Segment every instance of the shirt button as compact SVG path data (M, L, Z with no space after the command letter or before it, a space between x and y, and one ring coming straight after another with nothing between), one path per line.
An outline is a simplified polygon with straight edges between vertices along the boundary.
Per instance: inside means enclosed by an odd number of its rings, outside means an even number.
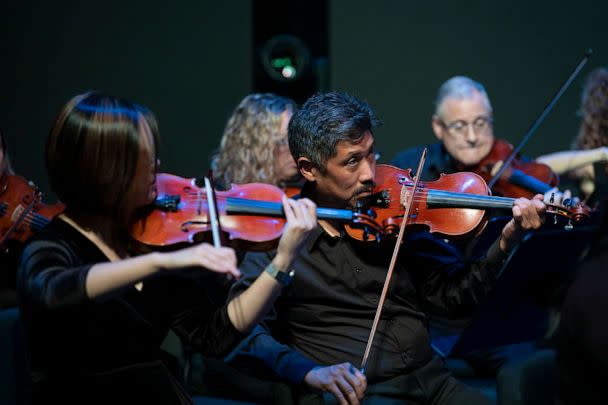
M377 297L373 297L372 300L371 300L373 304L376 304L378 302L378 298Z

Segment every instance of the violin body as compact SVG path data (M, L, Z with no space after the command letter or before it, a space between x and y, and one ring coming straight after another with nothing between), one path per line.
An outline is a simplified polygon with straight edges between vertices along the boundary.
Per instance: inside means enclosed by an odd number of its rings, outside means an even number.
M492 188L492 193L496 195L515 198L524 197L530 199L537 194L543 194L559 184L559 176L548 166L542 163L534 162L522 162L518 155L496 182ZM487 183L493 178L496 171L500 166L509 156L513 150L513 146L506 141L496 139L490 152L477 166L467 169L479 174Z
M171 249L187 244L211 241L211 223L209 213L209 206L204 188L197 187L194 179L188 179L165 173L157 174L157 201L149 213L134 224L131 235L135 240L147 247L157 249ZM286 220L275 214L267 215L258 215L232 213L235 203L242 200L271 202L280 205L284 193L277 187L268 184L253 183L242 185L233 185L229 191L216 191L217 209L221 230L225 241L234 248L246 250L267 250L276 247L284 228Z
M8 240L15 240L23 243L34 232L42 228L56 215L63 211L64 207L61 203L50 205L43 204L41 200L41 195L35 186L22 177L17 175L5 175L0 182L0 247Z
M442 192L467 194L488 197L489 190L484 180L477 174L466 172L447 174L443 174L436 181L424 182L420 181L412 205L409 217L406 226L414 228L424 228L439 235L450 238L459 237L465 237L478 234L485 226L487 222L486 209L442 207L440 200ZM412 193L413 181L411 174L411 169L404 170L390 165L380 164L376 168L376 186L374 190L374 194L386 192L387 196L374 210L373 218L382 227L384 235L395 235L399 230L404 214L404 204L408 203ZM364 231L359 227L346 224L346 228L349 235L355 239L364 240L374 239L374 235L364 235Z

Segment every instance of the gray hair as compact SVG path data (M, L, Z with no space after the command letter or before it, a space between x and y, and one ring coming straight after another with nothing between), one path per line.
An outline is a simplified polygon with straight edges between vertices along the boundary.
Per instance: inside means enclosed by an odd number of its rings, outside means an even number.
M435 104L435 114L441 117L441 108L444 100L448 98L461 99L471 99L476 91L481 94L483 102L490 113L493 111L488 95L484 87L481 83L477 82L466 76L454 76L442 84L438 92Z

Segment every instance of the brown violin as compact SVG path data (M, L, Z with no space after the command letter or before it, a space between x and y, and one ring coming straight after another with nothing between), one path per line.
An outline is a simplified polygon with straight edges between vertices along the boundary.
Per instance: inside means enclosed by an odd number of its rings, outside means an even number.
M517 154L509 166L504 170L491 188L494 195L517 198L522 197L530 199L537 194L544 194L559 184L559 176L548 166L542 163L536 162L523 162ZM506 141L496 139L490 152L479 164L474 167L466 169L479 174L487 183L491 180L504 162L511 154L513 150L513 146Z
M478 234L487 224L487 210L494 209L512 210L515 198L496 196L492 196L487 184L479 175L469 172L460 172L446 175L442 174L438 180L426 182L419 181L413 200L407 226L425 228L431 232L448 238L463 237ZM404 208L412 197L413 180L410 169L404 170L389 165L379 164L376 168L376 186L367 206L380 231L379 235L396 235L404 215ZM566 226L571 227L573 222L579 222L589 217L589 208L581 204L571 207L548 205L547 213L566 219L568 222ZM374 234L366 235L364 228L347 226L347 232L355 238L363 240L373 238Z
M26 240L32 233L44 227L53 217L61 212L64 208L63 204L59 204L47 205L42 202L41 194L35 186L20 176L16 175L4 175L0 181L0 247L2 247L7 240L16 240L22 242Z
M149 248L155 249L172 248L177 245L207 241L211 240L211 231L210 206L204 188L196 186L196 179L188 179L169 174L163 173L157 175L156 183L158 196L150 212L134 224L131 235L135 240ZM283 190L273 185L261 183L250 183L239 185L232 185L231 189L226 191L215 191L218 218L223 238L232 247L245 250L267 250L276 247L284 228L285 222L282 204ZM361 224L362 227L376 227L373 219L367 215L352 210L324 208L318 207L317 218Z
M486 225L486 209L500 208L510 210L514 202L513 198L491 196L485 181L477 174L464 172L441 176L437 181L418 183L407 225L426 228L430 231L446 237L458 237L477 233ZM152 249L171 249L176 246L210 240L211 224L208 201L204 190L196 185L196 181L169 174L158 174L157 179L158 196L150 212L134 224L131 235L138 242ZM216 191L217 209L221 231L230 245L238 249L251 250L267 250L275 247L283 231L285 222L281 200L284 193L280 188L268 184L252 183L241 185L233 185L229 191ZM395 235L404 217L404 208L412 194L413 181L409 171L386 165L378 165L376 171L376 186L371 196L359 200L356 207L349 209L317 208L317 218L344 222L348 234L358 240L376 240ZM550 206L547 211L577 223L588 216L588 211L583 206L569 207Z

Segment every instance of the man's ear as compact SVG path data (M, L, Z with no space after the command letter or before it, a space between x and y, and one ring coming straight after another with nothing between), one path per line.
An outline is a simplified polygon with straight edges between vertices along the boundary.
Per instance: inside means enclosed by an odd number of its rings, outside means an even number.
M316 176L318 172L316 168L309 158L304 157L300 157L297 161L297 165L301 174L307 181L312 182L316 181Z
M443 141L444 133L443 128L444 130L444 125L440 119L437 115L433 115L432 120L432 128L434 133L438 140Z

